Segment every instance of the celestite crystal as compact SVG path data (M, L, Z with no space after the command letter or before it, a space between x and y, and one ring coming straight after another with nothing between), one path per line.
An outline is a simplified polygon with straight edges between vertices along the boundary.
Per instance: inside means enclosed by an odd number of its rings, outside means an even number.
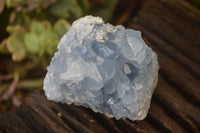
M158 64L156 52L153 52L151 48L147 46L141 37L141 32L130 29L126 29L122 26L114 26L110 24L105 24L100 17L86 16L75 21L67 33L62 38L58 46L58 50L53 57L44 81L44 88L45 94L49 100L70 104L72 103L91 108L93 111L103 113L110 117L114 117L117 119L124 118L128 118L132 120L140 120L145 118L150 105L152 94L157 83L159 65Z

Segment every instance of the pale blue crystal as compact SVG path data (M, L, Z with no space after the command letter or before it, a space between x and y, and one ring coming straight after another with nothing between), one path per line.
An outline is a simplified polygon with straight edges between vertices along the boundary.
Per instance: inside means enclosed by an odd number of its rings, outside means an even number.
M152 49L146 45L141 36L141 32L130 29L126 29L122 26L113 26L109 24L105 24L100 17L86 16L75 21L70 29L62 38L58 46L58 50L53 57L44 81L44 88L45 94L49 100L70 104L73 103L77 105L81 105L87 107L89 107L96 112L103 113L110 117L114 117L117 119L124 118L128 118L132 120L140 120L145 118L150 105L151 96L157 83L158 71L159 67L156 53L152 51Z

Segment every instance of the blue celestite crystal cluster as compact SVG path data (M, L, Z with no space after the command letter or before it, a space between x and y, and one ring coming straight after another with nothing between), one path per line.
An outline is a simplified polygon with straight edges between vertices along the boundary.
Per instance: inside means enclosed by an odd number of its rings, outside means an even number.
M72 103L90 108L96 112L104 113L109 117L114 117L117 119L124 118L128 118L132 120L140 120L145 118L150 105L152 94L157 83L159 65L158 64L156 52L153 52L151 48L147 46L141 37L141 32L130 29L126 29L122 26L114 26L110 24L105 24L100 17L86 16L75 21L67 33L62 38L58 46L58 50L53 57L44 81L44 88L45 94L49 100L70 104Z

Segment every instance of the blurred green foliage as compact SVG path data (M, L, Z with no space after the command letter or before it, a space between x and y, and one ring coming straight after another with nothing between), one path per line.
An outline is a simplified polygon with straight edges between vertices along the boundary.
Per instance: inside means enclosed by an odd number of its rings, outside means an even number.
M32 20L28 29L26 29L20 25L14 25L16 26L9 25L7 28L7 32L10 34L8 38L3 42L7 47L7 49L1 49L1 52L4 53L7 51L12 54L12 57L13 61L19 62L26 58L26 57L33 60L35 64L36 63L40 63L40 65L44 66L48 65L49 59L53 54L56 50L57 44L64 33L68 30L70 26L69 22L63 19L59 19L53 26L49 21L42 21Z

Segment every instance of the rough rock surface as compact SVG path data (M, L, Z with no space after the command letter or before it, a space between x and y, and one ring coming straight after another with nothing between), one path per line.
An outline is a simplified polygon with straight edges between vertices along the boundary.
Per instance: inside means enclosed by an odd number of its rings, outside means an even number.
M86 16L75 21L70 29L62 38L58 46L58 50L53 57L44 81L44 88L45 94L49 100L70 104L72 103L90 108L96 112L104 113L109 117L114 117L117 119L124 118L128 118L132 120L140 120L145 118L150 105L152 94L157 83L159 65L158 64L156 52L153 52L151 48L147 46L141 37L141 32L130 29L126 29L122 26L113 26L110 24L105 24L100 17Z

